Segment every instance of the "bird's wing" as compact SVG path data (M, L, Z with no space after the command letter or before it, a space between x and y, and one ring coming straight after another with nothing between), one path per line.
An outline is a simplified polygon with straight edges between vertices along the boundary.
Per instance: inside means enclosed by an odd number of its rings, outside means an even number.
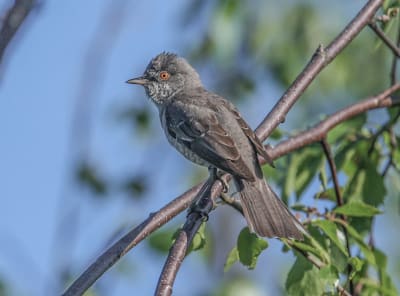
M172 104L165 108L165 127L168 134L180 144L184 145L201 158L205 160L212 165L218 168L250 181L254 179L254 174L243 160L235 143L228 131L223 128L214 112L208 109L211 112L198 112L197 106L184 104Z
M229 102L225 100L223 101L222 101L224 106L234 115L241 128L253 145L257 153L263 157L267 162L268 163L273 166L273 162L271 158L264 148L263 144L254 132L247 123L242 117L237 109Z

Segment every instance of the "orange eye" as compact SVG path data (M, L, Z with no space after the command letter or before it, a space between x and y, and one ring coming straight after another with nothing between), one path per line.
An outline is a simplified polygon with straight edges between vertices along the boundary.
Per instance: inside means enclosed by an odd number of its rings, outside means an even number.
M163 80L168 80L170 78L170 74L166 71L162 71L161 73L160 71L159 77Z

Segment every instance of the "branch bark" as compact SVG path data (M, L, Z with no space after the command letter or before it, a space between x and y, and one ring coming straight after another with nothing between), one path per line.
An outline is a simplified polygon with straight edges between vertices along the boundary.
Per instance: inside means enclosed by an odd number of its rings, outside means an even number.
M66 296L81 295L106 271L111 267L123 256L151 233L158 229L184 210L192 203L194 198L198 193L203 185L202 183L195 186L163 207L155 213L150 214L150 216L140 224L116 242L109 248L75 280L72 284L62 295Z

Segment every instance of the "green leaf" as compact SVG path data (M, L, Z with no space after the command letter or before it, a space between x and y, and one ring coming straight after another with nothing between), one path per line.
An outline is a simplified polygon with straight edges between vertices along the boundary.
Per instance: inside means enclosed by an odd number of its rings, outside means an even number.
M291 245L297 249L307 253L310 253L314 255L322 262L328 263L330 260L329 261L329 256L325 250L320 246L318 242L311 238L310 244L305 243L297 241L293 241L292 240Z
M329 247L329 254L332 259L333 257L333 260L331 260L331 264L334 265L339 272L343 273L347 271L348 263L348 256L344 255L342 251L335 245L337 244L331 244Z
M330 143L334 143L340 141L341 141L346 138L349 138L349 136L356 134L361 130L365 123L367 118L365 114L356 117L350 120L342 122L330 131L329 130L327 141Z
M346 229L348 233L349 236L354 239L359 246L367 261L374 266L377 266L375 256L373 252L370 247L364 241L362 236L353 227L346 223L341 223Z
M297 257L297 258L294 264L289 272L285 285L287 295L322 295L324 291L324 284L320 277L320 273L318 269L301 255Z
M267 241L263 239L258 237L254 233L250 233L249 229L245 226L240 233L237 242L237 247L239 258L241 263L246 266L250 269L254 269L256 265L258 257L264 249L268 247Z
M321 183L323 189L326 190L328 182L328 179L324 165L323 167L322 165L318 174L318 177Z
M298 152L291 155L290 164L287 173L287 175L284 187L284 192L285 198L289 196L294 190L298 199L310 183L315 176L315 172L319 170L324 164L323 156L319 148L315 146L311 146L301 150Z
M175 227L171 227L169 228L163 228L158 230L149 236L147 240L148 245L154 250L160 253L164 254L168 252L172 244L173 238L176 232L176 228Z
M283 137L283 133L281 129L277 128L275 129L274 129L270 136L269 135L268 139L279 140Z
M333 212L335 213L353 217L371 217L381 213L381 211L374 207L364 203L365 202L355 200L348 203L342 206L336 208Z
M319 276L320 278L324 284L324 288L325 292L324 295L331 293L332 296L336 293L336 289L335 285L339 278L339 274L338 271L335 266L331 265L327 266L323 266L319 271Z
M366 177L362 193L363 195L363 200L367 203L371 205L376 206L383 204L384 198L386 194L386 189L384 183L384 179L379 173L376 166L369 161L366 166Z
M316 220L312 222L312 223L321 229L329 238L339 249L344 255L348 256L348 253L345 247L345 242L340 240L338 236L339 231L335 223L332 222L327 220Z
M315 198L318 199L323 200L327 200L331 201L336 202L337 198L336 197L335 189L333 188L328 188L328 189L321 191L315 194Z
M227 257L224 267L224 272L227 272L235 262L239 261L239 253L237 247L234 247L230 252Z
M348 262L352 267L352 268L351 272L349 276L349 280L353 279L356 274L362 270L364 263L364 262L357 257L351 257L348 261Z
M187 254L188 254L193 251L196 251L201 249L205 246L206 242L205 225L207 224L203 223L202 223L192 240L192 241L188 249Z

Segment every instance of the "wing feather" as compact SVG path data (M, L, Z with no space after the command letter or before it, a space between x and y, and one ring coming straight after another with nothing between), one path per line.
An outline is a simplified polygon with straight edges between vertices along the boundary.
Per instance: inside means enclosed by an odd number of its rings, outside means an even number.
M194 153L214 166L218 168L250 181L254 179L254 175L250 169L243 160L233 138L230 136L229 132L222 127L215 112L208 110L211 112L195 112L197 107L193 105L189 106L184 104L170 104L165 111L165 119L167 131L171 137L174 137L178 143L184 145ZM196 114L196 116L189 115Z

